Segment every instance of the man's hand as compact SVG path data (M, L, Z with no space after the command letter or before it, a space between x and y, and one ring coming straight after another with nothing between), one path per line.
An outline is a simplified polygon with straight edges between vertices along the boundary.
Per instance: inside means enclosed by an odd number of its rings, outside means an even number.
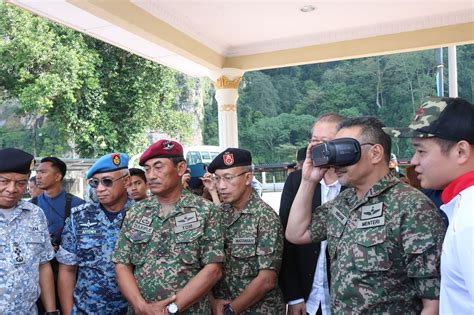
M151 303L145 303L141 304L135 308L135 313L139 315L168 315L167 306L168 305L176 300L176 295L174 295L166 299Z
M224 305L231 303L231 301L222 299L213 299L212 304L212 309L213 315L223 315L224 313Z
M290 305L288 305L288 315L307 315L305 302L301 302L296 304Z
M328 169L329 168L322 168L313 166L313 163L311 157L312 148L318 144L314 144L310 143L308 146L306 154L306 158L304 162L303 161L302 172L302 181L309 181L315 183L319 183L324 176Z

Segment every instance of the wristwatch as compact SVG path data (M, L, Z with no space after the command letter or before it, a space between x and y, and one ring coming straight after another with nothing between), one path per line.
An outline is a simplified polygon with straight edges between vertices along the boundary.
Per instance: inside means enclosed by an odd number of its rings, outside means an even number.
M233 309L230 304L230 303L224 305L224 315L235 315L235 313Z
M173 315L179 315L179 311L178 307L176 303L172 303L168 305L167 304L167 308L168 314Z

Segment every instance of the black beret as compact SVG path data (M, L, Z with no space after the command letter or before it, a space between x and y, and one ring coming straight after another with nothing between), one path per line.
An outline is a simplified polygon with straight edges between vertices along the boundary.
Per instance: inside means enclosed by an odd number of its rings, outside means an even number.
M213 173L218 169L226 169L235 167L240 166L247 166L252 165L252 160L251 153L247 150L235 148L228 148L222 152L218 155L214 159L208 166L208 172Z
M21 150L13 148L8 148L4 149L0 149L0 173L8 173L10 172L24 174L29 174L35 165L35 161L33 156Z

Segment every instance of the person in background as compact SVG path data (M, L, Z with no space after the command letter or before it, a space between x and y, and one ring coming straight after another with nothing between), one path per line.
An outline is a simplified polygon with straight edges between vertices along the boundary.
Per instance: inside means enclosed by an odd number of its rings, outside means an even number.
M325 241L302 245L297 245L285 240L283 253L282 268L279 278L279 283L288 306L288 315L324 314L330 315L329 276L329 264L327 252L327 242ZM337 125L345 118L337 114L327 113L318 118L313 124L311 132L311 143L318 144L333 140L337 130ZM334 198L340 192L341 188L334 170L328 171L312 192L307 192L312 195L311 210ZM280 205L279 214L285 232L291 207L301 182L302 170L299 169L288 177L283 188ZM297 158L304 163L307 147L298 150Z
M130 185L127 189L129 196L136 201L136 202L148 198L148 187L146 178L145 173L142 169L136 168L129 168L130 180Z
M386 128L387 132L396 137L407 137L412 138L412 143L415 149L415 153L410 163L414 165L422 188L442 191L441 196L442 203L441 210L446 214L449 224L443 243L441 259L441 279L440 314L474 314L474 177L474 105L461 98L431 98L422 104L409 128Z
M56 256L59 263L59 277L58 286L63 314L127 314L127 303L120 291L117 283L114 265L110 259L124 218L127 210L134 202L127 194L127 187L129 186L128 155L121 153L111 153L101 157L88 170L86 175L89 185L95 190L99 203L95 204L87 203L72 209L70 217L66 221L59 250Z
M28 184L28 179L34 164L33 156L21 150L12 148L0 149L0 284L0 314L37 314L36 302L40 295L45 309L46 314L60 314L56 309L54 294L54 282L53 275L49 261L54 257L54 250L49 239L49 234L47 226L47 220L42 210L32 203L21 200Z
M38 187L36 183L36 176L34 176L29 179L28 187L28 191L32 199L33 198L36 198L44 191Z
M287 176L288 176L295 171L296 171L296 163L291 163L286 166L286 172Z

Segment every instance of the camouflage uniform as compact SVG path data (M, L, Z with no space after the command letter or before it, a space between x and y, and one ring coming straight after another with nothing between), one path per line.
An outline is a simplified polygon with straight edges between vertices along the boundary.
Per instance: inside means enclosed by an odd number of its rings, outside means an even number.
M160 214L161 204L153 197L139 202L130 209L124 222L112 259L115 263L128 264L134 266L134 276L142 296L148 302L160 301L171 296L184 287L206 264L215 263L222 263L224 259L222 236L216 209L211 203L183 189L182 194L175 207L166 217ZM210 303L207 296L179 314L211 314ZM131 306L128 313L134 313Z
M279 271L281 263L283 248L283 234L280 219L273 209L269 206L253 191L249 203L241 212L235 213L223 204L221 215L223 229L225 239L224 244L226 258L223 277L214 288L214 296L219 299L233 300L238 297L257 275L259 271L265 269ZM285 314L285 305L280 288L276 286L272 291L268 292L264 298L239 314Z
M359 200L354 189L347 189L339 194L337 198L317 208L313 213L312 221L309 228L313 241L319 241L327 238L331 265L331 289L332 311L337 314L379 314L383 313L400 314L419 314L422 308L422 298L439 299L440 274L439 269L441 246L445 229L437 209L421 192L399 181L394 173L389 173L371 188L365 196Z
M128 306L120 291L116 280L115 267L110 259L126 210L134 202L130 199L112 223L99 205L86 204L73 208L70 216L66 221L62 236L61 246L56 257L59 263L67 265L77 265L79 268L76 286L74 290L74 303L73 314L125 314Z
M0 212L0 314L37 314L35 302L40 297L39 276L39 265L50 261L54 256L54 251L50 241L46 217L40 208L28 202L24 202L20 201L11 211L11 217L6 218Z

